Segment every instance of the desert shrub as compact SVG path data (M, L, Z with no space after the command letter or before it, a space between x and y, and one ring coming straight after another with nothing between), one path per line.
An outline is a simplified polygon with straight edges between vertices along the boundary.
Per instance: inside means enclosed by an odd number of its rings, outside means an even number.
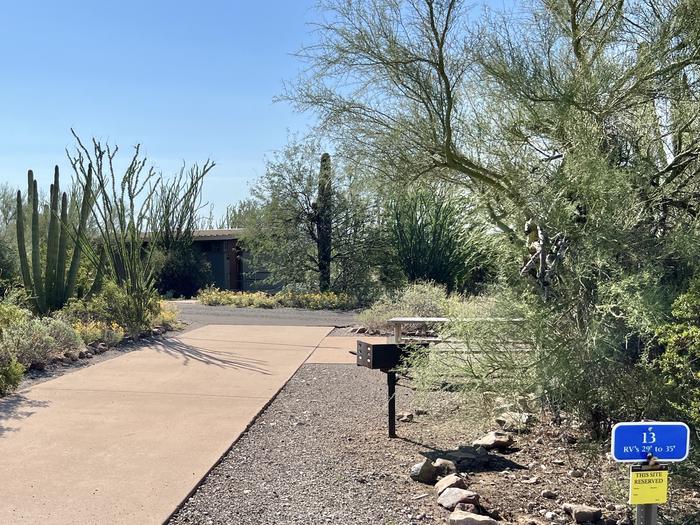
M220 290L214 287L208 287L200 291L197 297L201 303L212 306L225 305L237 307L270 308L282 307L301 308L315 310L329 309L334 310L345 310L354 308L358 301L348 294L331 292L315 293L305 293L286 291L272 295L261 292L240 292L224 290Z
M173 330L180 329L182 325L179 321L178 316L178 310L176 305L164 301L160 301L160 310L154 321L154 324L161 326L168 330Z
M18 362L16 356L9 351L4 345L0 344L0 396L5 395L15 390L19 384L23 376L24 370L24 366Z
M6 328L19 323L26 322L31 316L31 312L28 310L6 301L0 301L0 334Z
M66 351L79 351L83 346L81 339L72 328L63 321L47 317L42 319L36 318L29 318L5 328L0 336L0 346L3 351L15 356L18 362L26 368L44 368L52 358L61 356Z
M126 334L124 328L115 323L108 323L104 321L92 321L76 321L71 325L75 331L85 344L91 344L97 342L104 342L110 347L115 346L121 342Z
M11 248L11 244L1 237L0 238L0 297L5 294L6 289L10 287L14 282L18 280L17 263L17 257L14 248Z
M161 294L176 297L192 297L203 287L212 282L211 265L204 255L190 245L177 246L167 251L162 266L158 272L157 287Z
M85 323L92 321L101 322L111 326L113 322L126 329L130 334L135 335L146 329L150 328L160 309L159 301L156 291L152 292L149 300L145 303L148 307L146 311L148 315L144 318L143 311L134 309L133 304L125 290L117 286L114 282L108 281L103 286L99 293L87 300L81 299L73 299L58 313L58 317L67 321L72 324L78 321Z
M369 308L360 313L359 322L371 331L381 331L389 328L387 321L394 317L440 317L448 315L451 309L455 307L460 298L448 296L445 286L427 282L412 283L400 290L386 293L381 297Z

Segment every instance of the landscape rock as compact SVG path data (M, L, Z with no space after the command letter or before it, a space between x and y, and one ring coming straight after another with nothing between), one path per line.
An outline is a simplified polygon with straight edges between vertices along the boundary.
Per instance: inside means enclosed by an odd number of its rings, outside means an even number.
M473 447L480 447L487 450L495 449L500 450L506 449L513 444L513 439L511 435L507 433L498 431L493 431L473 442Z
M413 421L413 417L414 417L413 413L409 412L403 412L401 413L400 413L396 416L398 421L401 422L409 422Z
M593 507L586 505L580 505L567 503L563 505L563 510L573 518L576 523L596 522L602 518L602 509Z
M549 499L555 499L558 497L558 493L554 491L549 489L546 489L541 492L541 497Z
M576 478L579 478L583 477L584 473L579 469L573 469L569 471L569 476Z
M467 489L465 479L460 476L456 474L450 474L438 481L435 486L438 496L445 490L449 488Z
M64 353L64 357L70 361L73 362L77 361L79 359L79 355L77 352L73 351L68 351Z
M107 351L108 349L108 347L106 343L100 342L102 343L97 344L95 348L96 352L99 354L101 354Z
M455 508L455 510L460 510L466 512L470 512L476 514L480 514L479 509L476 505L467 503L459 503Z
M437 500L438 504L450 510L454 510L458 504L463 503L478 505L479 501L479 496L477 493L467 490L453 487L445 489L440 495Z
M490 517L477 514L460 510L456 510L451 513L448 522L451 525L498 525L497 521Z
M534 415L526 412L520 412L508 411L495 418L496 423L505 431L513 431L520 432L525 431L534 419Z
M451 474L455 474L457 472L457 468L454 462L447 459L439 458L434 461L434 466L438 472L438 475L443 476L447 476Z
M437 479L438 473L431 460L426 458L425 460L414 465L411 469L410 475L411 479L427 484L434 484Z

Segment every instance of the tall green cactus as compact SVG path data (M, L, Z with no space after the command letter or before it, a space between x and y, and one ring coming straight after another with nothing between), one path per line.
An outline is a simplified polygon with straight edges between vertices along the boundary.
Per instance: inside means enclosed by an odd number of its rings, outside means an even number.
M70 267L66 276L67 252L71 226L68 220L68 198L66 193L61 194L59 183L59 169L56 165L54 173L54 180L50 190L49 211L50 215L46 243L45 267L43 273L41 267L42 262L39 221L39 202L37 184L32 171L28 171L28 184L27 205L31 207L31 264L26 250L23 202L21 191L17 191L17 238L21 272L25 289L31 293L36 310L43 314L61 308L75 291L86 227L93 203L92 186L92 170L88 169L88 175L84 186ZM98 268L98 275L95 282L100 282L102 268Z

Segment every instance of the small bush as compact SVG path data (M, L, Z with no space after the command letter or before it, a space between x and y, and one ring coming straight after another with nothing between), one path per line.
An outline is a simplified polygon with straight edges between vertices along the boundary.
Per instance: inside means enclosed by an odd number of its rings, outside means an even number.
M368 309L362 312L359 316L360 323L371 331L380 331L389 329L388 320L394 317L438 317L447 316L460 300L457 296L448 296L445 286L430 283L415 283L391 294L385 294Z
M71 327L61 320L49 318L40 319L32 318L12 325L5 329L0 337L0 346L4 352L16 356L18 362L27 368L35 368L42 369L49 363L52 358L59 357L68 351L79 351L84 347L79 336Z
M0 304L0 334L6 328L19 323L25 322L32 316L30 311L5 301L1 301Z
M103 321L76 321L72 325L74 329L85 344L91 344L97 342L103 342L109 346L115 346L121 342L126 334L124 328L115 323L107 323Z
M176 306L165 301L160 301L160 311L155 320L155 324L163 327L168 330L175 330L180 329L182 325L178 319L178 310Z
M88 300L74 299L70 300L64 308L59 312L58 317L74 325L77 322L88 323L92 321L100 322L110 326L114 323L123 328L133 335L151 327L160 309L158 297L154 292L147 305L147 319L142 319L140 314L136 312L130 299L125 291L112 282L106 282L99 293Z
M302 293L287 291L272 295L261 292L240 292L220 290L211 286L200 291L197 298L203 304L211 306L227 305L237 307L270 308L283 307L316 310L345 310L354 308L357 303L356 299L347 294L330 292L318 293Z
M22 379L25 368L18 362L16 357L6 348L0 344L0 396L10 393L16 389Z

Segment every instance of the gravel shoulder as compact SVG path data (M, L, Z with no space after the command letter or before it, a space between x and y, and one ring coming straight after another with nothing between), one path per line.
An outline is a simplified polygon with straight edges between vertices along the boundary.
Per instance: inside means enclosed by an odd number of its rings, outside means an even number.
M416 415L411 423L397 423L398 439L387 439L385 374L351 365L323 365L305 364L213 469L170 520L169 524L408 524L447 523L449 512L437 505L435 488L410 480L410 466L427 458L446 457L497 426L479 415L460 412L450 393L442 392L433 398L417 397L407 385L397 387L397 412L412 410ZM539 525L573 523L562 509L564 503L586 504L602 509L606 524L630 523L631 509L627 504L627 470L605 459L606 444L586 442L579 432L551 421L543 421L526 433L516 434L514 447L502 453L490 452L488 464L459 470L465 475L468 488L481 496L481 505L504 524ZM661 523L693 524L700 517L698 489L678 483L672 486L670 503L661 509L666 517ZM429 414L418 410L431 406Z

